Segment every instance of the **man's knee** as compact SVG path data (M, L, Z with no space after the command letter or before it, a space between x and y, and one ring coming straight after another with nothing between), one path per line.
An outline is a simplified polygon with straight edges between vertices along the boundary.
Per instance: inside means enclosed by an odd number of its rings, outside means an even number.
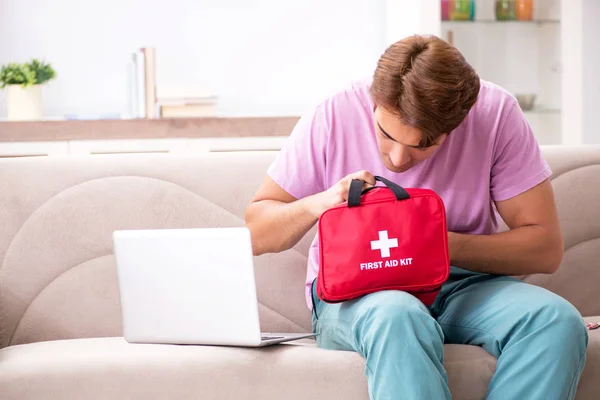
M561 331L565 338L571 338L571 339L584 341L587 346L588 335L584 320L578 310L569 302L557 296L557 300L554 301L549 312L555 322L557 329Z
M577 309L568 301L557 295L552 295L542 303L534 303L530 315L535 317L539 324L543 325L543 330L546 331L548 338L552 341L555 346L567 345L570 343L574 343L585 349L588 342L588 333L583 318Z

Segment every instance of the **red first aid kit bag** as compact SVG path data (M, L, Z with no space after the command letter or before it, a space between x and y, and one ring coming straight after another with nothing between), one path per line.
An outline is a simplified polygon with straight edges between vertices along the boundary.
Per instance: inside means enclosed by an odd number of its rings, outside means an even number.
M450 269L445 208L442 200L434 191L427 189L406 189L380 176L375 179L387 185L362 190L364 182L360 180L353 180L349 188L348 201L324 212L319 219L319 231L320 261L317 286L317 294L322 301L332 303L354 299L373 292L385 290L398 290L411 293L428 306L433 303L443 284L448 278Z

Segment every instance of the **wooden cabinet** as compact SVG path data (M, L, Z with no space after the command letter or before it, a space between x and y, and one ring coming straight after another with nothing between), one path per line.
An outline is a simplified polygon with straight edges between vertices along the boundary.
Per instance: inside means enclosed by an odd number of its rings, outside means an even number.
M16 142L0 142L0 158L11 157L81 155L132 153L191 153L214 152L247 151L279 151L288 136L270 137L226 138L192 138L170 139L131 139L109 140L78 140L56 141Z

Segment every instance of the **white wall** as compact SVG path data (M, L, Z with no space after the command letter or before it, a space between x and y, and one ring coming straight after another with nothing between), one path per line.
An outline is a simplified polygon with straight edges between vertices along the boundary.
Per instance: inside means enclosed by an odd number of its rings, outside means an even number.
M127 64L131 52L142 46L155 46L157 51L158 84L205 84L220 98L218 109L219 115L297 115L323 96L352 79L371 74L386 44L385 0L309 0L299 1L263 0L105 0L0 0L0 64L37 57L50 61L57 71L59 77L44 90L44 115L51 117L72 113L96 115L127 112ZM6 117L5 92L0 92L0 118ZM410 15L399 15L398 23Z
M386 14L386 24L387 28L386 35L386 42L389 46L402 38L416 34L431 34L439 36L441 32L441 11L440 0L386 0L387 5Z
M600 44L597 40L600 36L600 0L563 0L562 15L564 22L562 26L562 43L565 54L563 58L564 64L562 75L563 103L562 142L566 144L589 144L600 143L600 130L597 123L600 110Z
M562 143L575 145L583 143L583 122L582 118L584 85L583 76L583 56L584 52L583 37L583 0L563 0L561 10L562 23L561 28L561 42L563 49L562 79L561 83L563 96L562 101L562 110L563 114L561 131L562 137Z
M584 3L583 16L583 80L584 84L583 103L584 110L583 121L583 142L589 144L600 144L600 126L599 122L600 106L600 43L598 39L600 38L600 1L596 0L586 0Z

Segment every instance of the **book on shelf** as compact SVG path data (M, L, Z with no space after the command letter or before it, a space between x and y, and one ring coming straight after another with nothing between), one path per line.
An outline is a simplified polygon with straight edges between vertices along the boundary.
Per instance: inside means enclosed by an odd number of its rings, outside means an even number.
M156 64L155 49L152 47L146 47L142 49L144 54L145 66L145 92L146 114L146 118L155 118L156 90Z
M156 50L152 47L143 47L133 53L128 70L128 92L129 114L130 118L156 118L199 117L215 115L215 110L217 99L205 86L195 84L175 85L156 85Z
M145 47L135 51L132 55L132 59L129 65L128 72L129 83L128 87L129 99L129 113L131 118L156 118L155 106L156 102L156 72L155 49L151 47Z
M207 117L214 116L216 113L214 104L207 103L205 104L159 104L159 114L161 118L184 118Z
M158 85L157 92L158 111L161 118L188 118L214 116L216 113L216 107L217 97L211 94L205 87L200 85L189 84L187 85Z

